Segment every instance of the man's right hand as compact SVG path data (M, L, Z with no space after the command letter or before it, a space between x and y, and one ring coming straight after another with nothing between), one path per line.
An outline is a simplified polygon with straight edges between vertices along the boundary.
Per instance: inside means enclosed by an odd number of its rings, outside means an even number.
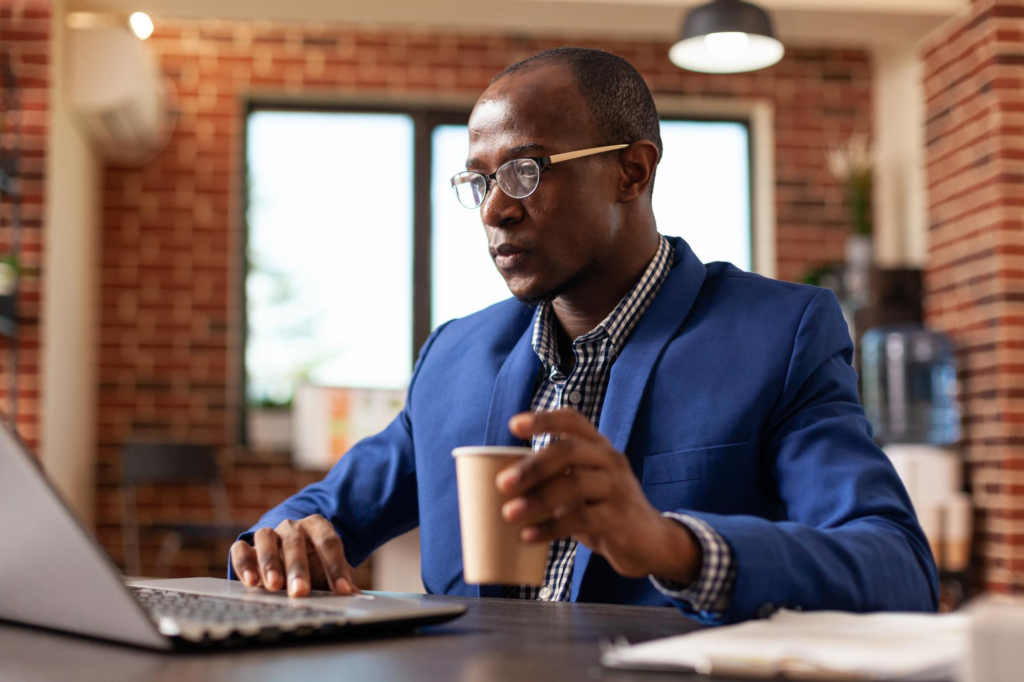
M360 592L353 579L353 570L346 560L341 539L331 523L321 515L313 515L297 521L283 520L275 529L261 528L254 535L254 547L241 539L232 545L230 555L235 573L247 587L261 586L270 591L279 591L287 585L288 596L297 597L308 595L311 589L330 590L336 594L347 595Z

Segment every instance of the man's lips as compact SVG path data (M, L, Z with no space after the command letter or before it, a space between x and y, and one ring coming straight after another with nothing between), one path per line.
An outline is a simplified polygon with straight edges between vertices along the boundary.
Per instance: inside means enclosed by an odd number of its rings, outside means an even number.
M490 249L490 253L494 259L497 266L502 269L512 269L523 265L526 260L532 252L524 246L517 244L506 242Z

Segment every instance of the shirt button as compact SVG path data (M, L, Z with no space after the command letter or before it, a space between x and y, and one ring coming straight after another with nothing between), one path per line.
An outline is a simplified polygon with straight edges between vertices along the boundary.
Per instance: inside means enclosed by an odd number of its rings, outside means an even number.
M547 600L551 598L553 591L550 586L544 585L539 592L539 597L543 600Z
M582 399L582 394L578 391L572 391L569 397L570 402L575 405L580 403Z

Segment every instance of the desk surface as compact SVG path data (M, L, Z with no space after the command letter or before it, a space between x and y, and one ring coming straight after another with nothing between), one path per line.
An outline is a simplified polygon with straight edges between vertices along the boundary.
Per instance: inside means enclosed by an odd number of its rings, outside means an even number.
M410 679L425 682L436 680L465 682L606 680L616 682L680 679L679 675L602 670L598 665L600 638L624 637L632 643L694 630L697 626L672 608L533 602L513 600L430 597L430 599L466 603L468 613L446 624L421 628L418 632L384 638L271 647L230 652L160 654L0 623L0 680L94 680L113 681L155 680L198 682L205 680L271 681L356 680L363 682Z

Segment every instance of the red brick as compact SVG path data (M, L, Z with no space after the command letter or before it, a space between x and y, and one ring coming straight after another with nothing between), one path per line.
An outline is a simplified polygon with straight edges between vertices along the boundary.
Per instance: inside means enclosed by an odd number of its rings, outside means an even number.
M1024 298L1024 272L1019 263L1024 252L1024 221L998 216L994 208L1022 204L1020 173L1007 172L1006 160L1015 158L1020 125L997 121L995 112L1017 110L1021 84L1018 66L1007 67L1006 55L1017 60L1015 43L1024 32L1024 16L1018 1L994 0L977 4L929 38L923 51L929 112L926 157L931 238L929 267L926 272L926 316L931 325L950 334L957 346L964 421L963 449L968 461L993 457L987 450L997 443L1024 445L1024 417L1017 389L994 387L991 381L1024 374L1024 344L1019 339L1024 317L1016 308ZM986 526L987 518L999 518L998 499L989 494L979 497L978 547L983 555L1019 544L1024 536L1024 525L1015 533L991 533ZM979 562L981 585L987 589L1016 592L1024 590L1024 561L992 559ZM1024 484L996 485L998 495L1024 499ZM1020 468L1013 459L1003 459L1004 465ZM993 20L1001 15L1012 19Z

